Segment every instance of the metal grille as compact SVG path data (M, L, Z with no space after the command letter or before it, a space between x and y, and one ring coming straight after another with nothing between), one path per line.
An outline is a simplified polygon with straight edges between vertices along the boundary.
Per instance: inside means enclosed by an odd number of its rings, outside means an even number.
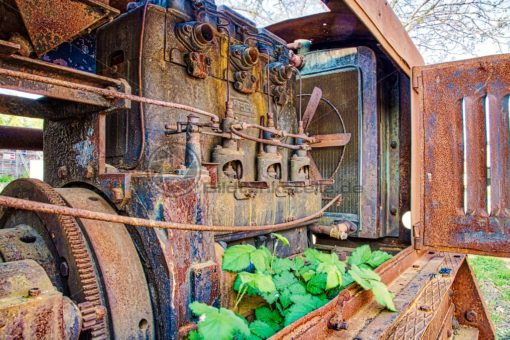
M346 131L343 131L340 121L334 110L328 105L324 103L319 106L308 130L312 135L328 134L346 132L351 133L351 140L345 148L345 154L340 167L333 177L335 184L327 190L326 197L343 194L343 200L341 206L332 208L328 211L345 213L358 215L359 211L359 134L358 71L353 70L335 72L303 78L303 93L311 93L315 85L323 90L323 97L336 107L344 120ZM336 168L342 153L342 148L333 147L313 150L312 156L324 178L328 177Z

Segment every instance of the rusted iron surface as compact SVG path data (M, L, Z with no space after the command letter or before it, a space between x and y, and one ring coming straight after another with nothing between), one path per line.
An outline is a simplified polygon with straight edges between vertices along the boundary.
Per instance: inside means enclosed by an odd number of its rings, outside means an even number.
M39 151L43 151L43 131L40 129L23 128L13 127L0 126L0 149L34 150Z
M103 286L108 302L108 313L105 317L112 326L114 337L125 338L141 338L150 339L155 338L155 331L149 291L142 266L130 236L125 226L121 224L87 219L80 219L81 226L94 253ZM87 189L77 188L55 189L66 201L71 207L88 209L113 215L115 212L107 202L99 195Z
M38 1L31 1L15 0L16 4L23 20L36 54L41 55L51 50L64 42L68 41L87 30L91 30L118 15L118 11L101 1L93 0L80 1L64 0Z
M46 246L45 241L42 236L37 233L32 227L25 224L20 224L14 227L0 229L0 259L5 262L19 261L27 259L35 260L38 264L44 268L53 285L62 291L63 285L58 264L55 262L54 257L50 249Z
M34 261L28 260L0 263L0 338L5 339L27 339L31 338L44 339L63 339L65 334L62 313L64 307L62 294L53 287L44 270Z
M75 219L69 216L39 213L32 212L28 214L22 214L18 211L2 206L0 210L0 225L4 228L11 228L21 224L31 225L46 241L47 247L54 252L54 262L59 264L60 269L66 268L64 274L60 273L62 278L62 282L66 283L63 290L67 292L79 303L89 303L96 309L101 309L104 302L101 296L98 278L95 276L93 256L86 245L86 241ZM54 207L66 208L66 204L62 197L46 183L33 179L19 179L12 182L4 190L2 194L13 197L21 197L36 202L44 202ZM91 337L103 338L108 331L105 327L104 319L93 317L90 329ZM62 285L56 284L57 288Z
M510 81L508 55L503 55L417 68L413 79L419 95L420 113L416 116L423 123L423 130L416 133L423 138L423 180L422 185L424 189L423 216L416 216L414 220L422 222L416 234L422 235L424 244L447 250L506 256L510 256L510 232L510 185L509 180L510 162L508 100L508 85ZM486 161L487 154L486 147L490 147L490 162ZM490 185L490 198L486 189ZM490 177L489 184L486 179Z
M287 222L278 223L269 225L247 226L220 226L167 222L159 220L154 220L116 215L110 213L98 212L86 209L80 209L39 202L37 202L0 195L0 207L8 208L12 208L49 214L55 214L59 216L69 216L101 221L126 224L136 226L165 229L184 230L224 232L245 231L266 231L266 232L290 229L320 217L324 212L341 197L337 196L321 209L313 214Z
M452 298L455 305L455 317L460 324L466 326L478 329L480 335L479 339L495 339L495 328L490 318L486 302L480 291L475 277L467 261L464 261L456 277L452 288L453 292Z

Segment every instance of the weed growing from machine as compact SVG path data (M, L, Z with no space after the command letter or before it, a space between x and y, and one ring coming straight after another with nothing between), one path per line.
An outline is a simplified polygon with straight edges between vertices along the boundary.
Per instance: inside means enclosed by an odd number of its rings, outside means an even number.
M380 278L373 270L393 256L383 251L372 251L368 245L356 248L346 262L340 261L336 253L325 253L312 249L307 249L303 255L292 259L276 257L275 253L279 243L283 246L289 246L289 241L280 234L272 234L276 239L272 253L266 246L256 248L251 245L237 245L227 248L223 257L223 270L238 273L233 286L238 295L232 310L212 307L195 301L190 306L192 312L199 317L198 330L189 334L190 339L260 339L266 339L293 322L324 305L336 296L343 289L355 281L365 290L372 290L377 302L391 311L395 311L392 295ZM262 297L268 305L255 309L255 319L250 323L242 316L234 312L243 298L257 295Z

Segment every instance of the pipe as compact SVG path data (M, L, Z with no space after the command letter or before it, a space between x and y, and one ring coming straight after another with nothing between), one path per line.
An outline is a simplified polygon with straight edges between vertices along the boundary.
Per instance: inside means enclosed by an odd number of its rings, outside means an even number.
M231 132L236 135L244 139L249 140L263 144L277 146L277 147L281 147L293 150L298 150L305 149L308 147L306 144L300 145L296 145L286 144L281 142L277 140L264 139L262 138L255 137L242 133L234 128L235 127L231 126Z
M209 117L211 118L213 122L218 123L220 120L218 116L212 113L205 111L186 105L143 97L125 93L119 92L115 90L99 88L92 86L46 77L33 74L0 68L0 75L3 75L33 81L80 90L95 93L107 97L122 99L164 107L173 108Z
M238 124L234 125L234 128L241 130L252 128L258 129L264 131L283 137L288 137L300 139L307 141L311 143L315 143L318 142L315 138L302 134L295 134L286 132L286 131L274 128L262 126L262 125L250 123L240 123L242 124Z
M0 149L9 149L24 150L43 151L43 130L39 129L25 128L16 127L0 126Z
M187 224L152 220L104 213L81 209L66 207L0 195L0 206L10 207L11 208L30 211L83 218L93 220L124 224L136 227L142 227L166 229L195 231L224 232L238 232L259 231L263 230L272 231L276 231L288 229L300 225L318 218L336 202L340 199L341 195L337 196L329 202L320 210L308 216L293 221L270 225L256 226L212 226L191 224Z
M357 231L357 226L353 222L349 221L342 221L335 225L321 226L323 225L315 225L310 227L310 231L315 234L321 234L329 236L336 239L343 240L347 239L349 233L353 233L353 232Z

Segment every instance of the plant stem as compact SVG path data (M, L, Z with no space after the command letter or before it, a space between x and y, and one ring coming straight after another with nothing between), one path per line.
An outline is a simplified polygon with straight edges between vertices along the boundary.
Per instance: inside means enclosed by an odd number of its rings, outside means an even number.
M237 298L234 306L234 310L237 310L238 305L244 296L248 288L247 285L242 285L241 289L240 287L240 292L237 296Z
M272 274L272 267L275 256L276 251L278 243L278 239L276 239L276 240L273 247L273 251L271 259L270 267L270 271Z

